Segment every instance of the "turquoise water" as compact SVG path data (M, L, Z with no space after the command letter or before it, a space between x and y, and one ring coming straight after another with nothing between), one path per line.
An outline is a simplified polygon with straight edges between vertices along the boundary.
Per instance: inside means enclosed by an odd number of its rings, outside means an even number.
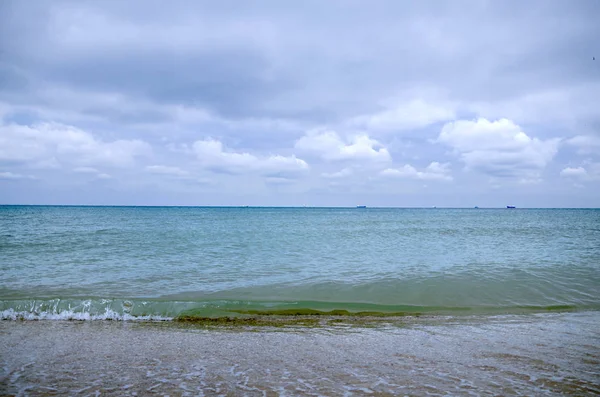
M112 207L0 206L0 309L4 318L145 318L167 319L182 315L212 316L237 315L247 310L270 311L288 309L347 310L351 312L370 311L390 313L509 313L529 311L600 309L600 209L418 209Z

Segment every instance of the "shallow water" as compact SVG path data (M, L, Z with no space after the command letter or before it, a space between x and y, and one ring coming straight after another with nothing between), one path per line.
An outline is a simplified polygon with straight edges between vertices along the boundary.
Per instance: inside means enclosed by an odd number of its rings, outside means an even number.
M0 321L1 367L0 394L29 395L104 395L125 396L160 395L181 396L204 395L419 395L600 395L600 312L526 315L405 318L374 328L344 326L313 328L204 328L174 323L112 322Z
M456 314L489 313L518 313L553 309L600 310L600 210L416 209L264 208L87 207L0 206L0 309L3 318L46 319L101 319L172 318L179 315L226 316L249 310L303 309Z

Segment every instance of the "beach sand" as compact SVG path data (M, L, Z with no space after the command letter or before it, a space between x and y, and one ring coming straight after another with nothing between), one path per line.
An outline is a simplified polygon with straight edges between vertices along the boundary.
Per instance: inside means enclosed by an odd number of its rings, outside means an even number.
M138 395L190 396L195 395L505 395L592 395L600 394L600 312L582 312L512 316L439 318L399 318L389 323L338 325L315 327L210 327L170 322L158 323L99 321L0 321L1 366L0 395Z

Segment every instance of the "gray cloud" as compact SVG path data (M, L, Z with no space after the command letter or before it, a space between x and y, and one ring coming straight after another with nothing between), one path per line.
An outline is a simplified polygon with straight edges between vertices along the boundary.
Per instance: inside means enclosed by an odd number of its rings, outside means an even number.
M291 198L283 189L331 204L341 191L359 199L363 191L379 191L381 202L395 203L391 185L408 195L406 205L419 205L433 189L451 198L453 193L487 185L487 200L517 194L523 181L534 182L540 197L561 185L574 202L598 206L597 179L590 177L600 135L600 112L596 109L600 90L599 3L593 0L565 1L475 1L464 3L441 1L367 3L355 1L283 3L274 0L257 3L175 1L169 2L17 1L0 1L0 171L7 175L27 175L33 178L10 177L12 193L3 200L21 201L33 190L63 186L68 191L70 171L81 177L102 175L113 196L146 202L143 196L128 188L130 179L161 189L183 189L181 197L211 190L214 200L228 202L238 195L269 195L269 189L277 187L270 199L286 204ZM504 118L510 129L492 128L482 141L475 138L466 127L483 119L496 127ZM211 140L222 144L200 154L192 149ZM573 193L568 181L576 175L583 188ZM437 187L419 191L415 182L428 180ZM197 182L212 179L218 173L217 187ZM225 190L227 183L238 184L240 189ZM189 148L187 155L171 148ZM384 172L397 178L380 178Z

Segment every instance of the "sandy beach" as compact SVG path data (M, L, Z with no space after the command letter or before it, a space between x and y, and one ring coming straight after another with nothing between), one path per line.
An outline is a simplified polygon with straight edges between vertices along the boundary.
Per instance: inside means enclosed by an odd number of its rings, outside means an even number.
M321 327L202 327L193 324L98 321L2 321L0 341L3 347L0 391L1 395L77 395L86 396L109 395L158 395L181 396L204 395L492 395L592 395L600 393L599 312L584 312L520 316L404 319L374 326L340 324Z

